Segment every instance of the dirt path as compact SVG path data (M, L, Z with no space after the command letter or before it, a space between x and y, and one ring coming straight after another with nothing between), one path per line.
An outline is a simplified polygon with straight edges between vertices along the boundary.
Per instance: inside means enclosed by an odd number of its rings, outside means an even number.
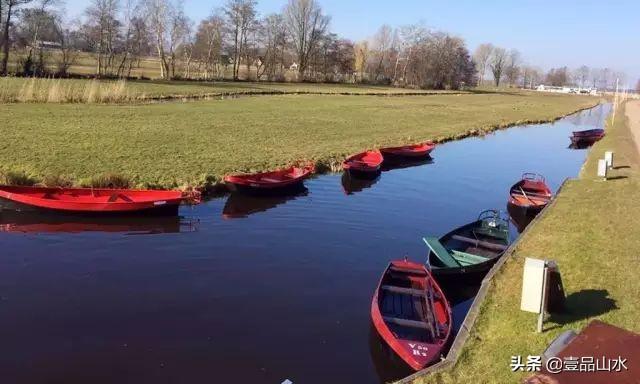
M636 146L638 153L640 153L640 101L629 101L626 106L626 115L629 120L631 130L635 140Z

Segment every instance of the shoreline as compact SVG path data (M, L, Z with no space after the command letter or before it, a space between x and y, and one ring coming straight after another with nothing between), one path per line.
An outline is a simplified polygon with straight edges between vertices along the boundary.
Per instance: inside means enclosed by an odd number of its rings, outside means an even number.
M501 130L523 125L531 125L551 123L582 111L594 108L602 103L602 98L589 105L555 117L544 119L528 119L495 124L485 128L472 128L460 133L435 137L430 139L426 138L416 141L423 141L430 140L437 144L441 144L473 137L480 137ZM150 189L175 189L183 191L197 190L205 197L216 196L227 193L228 189L223 180L224 174L209 175L200 184L186 185L180 188L173 188L167 185L153 185ZM313 176L331 173L337 173L342 171L341 165L343 160L352 153L343 153L319 158L315 160L316 171ZM0 172L0 178L4 174L14 174L25 177L29 182L21 185L43 185L44 180L48 178L56 180L59 175L48 175L38 178L27 175L20 171L8 169ZM79 179L71 180L64 179L73 186L86 187L98 187L101 185L88 185L81 183ZM128 174L112 173L117 177L130 178ZM266 168L254 170L256 172L263 172L275 170ZM96 178L104 177L110 174L96 174ZM61 185L50 184L49 187L57 187ZM405 142L397 145L413 144Z

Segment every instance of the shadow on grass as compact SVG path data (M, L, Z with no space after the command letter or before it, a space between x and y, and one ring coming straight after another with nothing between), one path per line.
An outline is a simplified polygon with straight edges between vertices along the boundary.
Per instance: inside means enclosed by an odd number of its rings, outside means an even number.
M622 166L617 166L613 167L614 170L625 169L630 169L631 167L627 165L620 165Z
M608 181L623 179L627 179L628 177L629 176L620 175L618 176L609 176L605 179Z
M601 289L585 289L571 294L566 297L565 306L565 311L560 314L551 314L549 320L558 324L548 329L558 328L563 325L590 318L602 315L612 310L618 309L615 300L609 297L609 290Z

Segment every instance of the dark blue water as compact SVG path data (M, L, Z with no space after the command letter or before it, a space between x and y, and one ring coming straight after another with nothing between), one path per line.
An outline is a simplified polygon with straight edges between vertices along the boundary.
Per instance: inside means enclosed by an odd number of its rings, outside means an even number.
M0 214L0 250L0 381L4 383L279 383L288 378L295 383L333 383L378 382L406 374L401 365L388 356L370 329L370 300L379 277L389 260L406 256L423 261L426 254L421 238L426 235L440 235L475 218L480 211L491 208L506 209L508 188L527 170L544 174L552 188L557 188L566 177L577 176L587 151L568 149L570 131L602 126L610 106L601 106L550 124L516 127L480 138L471 138L438 146L428 164L385 172L374 184L357 186L351 194L345 194L341 175L326 175L307 181L307 192L293 199L271 199L258 201L237 196L214 199L198 206L181 208L182 219L159 223L140 223L124 228L115 223L72 223L66 226L54 221ZM464 302L456 307L456 322L460 323L471 300L459 297Z

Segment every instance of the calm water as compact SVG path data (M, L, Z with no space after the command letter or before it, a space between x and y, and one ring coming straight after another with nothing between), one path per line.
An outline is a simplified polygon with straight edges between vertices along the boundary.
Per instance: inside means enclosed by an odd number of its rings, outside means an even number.
M325 175L306 182L308 190L293 199L254 200L236 196L215 199L198 206L181 208L182 219L159 222L63 222L1 214L1 226L34 233L0 233L0 380L4 383L279 383L288 378L295 383L375 383L405 374L400 365L390 360L370 326L370 299L387 261L407 255L421 261L427 254L420 238L427 234L440 235L473 219L485 208L505 209L508 189L524 171L542 172L554 189L567 177L576 176L587 151L568 149L570 131L602 126L610 106L601 106L552 124L518 127L480 138L472 138L439 146L428 164L385 172L373 183L350 186L351 194L344 193L342 175ZM456 323L460 322L471 300L456 296Z

